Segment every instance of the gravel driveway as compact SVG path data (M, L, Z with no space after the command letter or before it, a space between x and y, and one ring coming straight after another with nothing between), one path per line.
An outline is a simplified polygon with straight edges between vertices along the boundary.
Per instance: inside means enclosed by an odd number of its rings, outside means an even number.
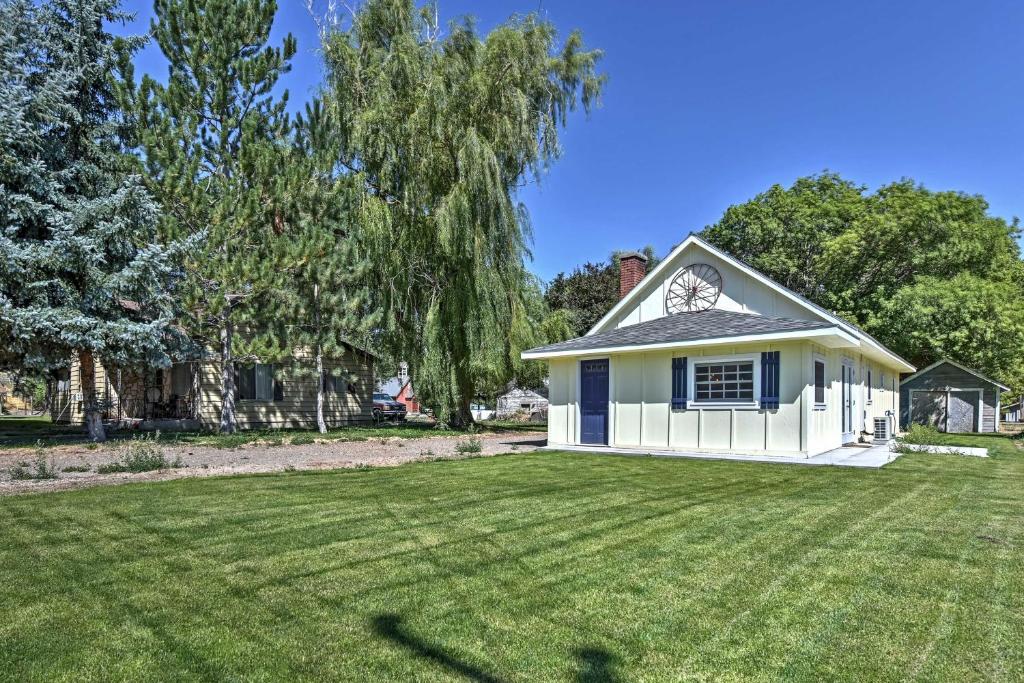
M79 445L48 448L44 451L46 459L59 475L57 479L37 480L12 480L10 469L20 463L34 461L36 453L30 449L0 451L0 495L16 493L54 491L99 485L193 477L300 470L321 470L370 466L383 467L418 461L465 458L469 455L492 455L514 452L531 452L546 444L546 434L526 433L478 435L483 449L480 454L463 454L456 451L457 444L469 440L468 436L440 436L408 439L392 438L361 441L328 441L299 445L268 445L252 444L231 449L202 446L165 446L162 451L169 463L180 459L181 467L134 474L128 473L98 474L95 466L120 460L121 449L113 444L91 450ZM63 472L66 467L89 467L88 472Z

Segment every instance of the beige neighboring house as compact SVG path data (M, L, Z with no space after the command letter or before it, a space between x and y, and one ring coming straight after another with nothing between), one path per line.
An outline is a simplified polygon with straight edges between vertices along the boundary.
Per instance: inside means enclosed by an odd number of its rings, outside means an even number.
M170 429L216 429L220 424L221 398L220 389L221 365L216 359L174 363L170 368L130 369L108 368L96 361L96 389L102 408L104 421ZM317 387L313 356L298 351L288 367L282 364L236 363L236 418L239 428L315 427ZM351 346L344 357L324 360L326 377L324 414L328 427L372 421L373 355ZM75 357L68 373L57 384L52 413L55 423L83 424L84 420L79 361ZM295 364L302 364L304 372L294 372Z
M900 373L913 372L914 367L854 325L811 302L692 234L646 276L642 255L633 254L622 257L620 301L583 337L525 351L521 357L549 362L548 445L554 447L635 452L697 452L787 456L807 458L853 442L884 438L898 429Z
M0 415L14 411L29 412L32 408L31 402L20 396L14 393L15 382L13 377L6 373L0 373Z

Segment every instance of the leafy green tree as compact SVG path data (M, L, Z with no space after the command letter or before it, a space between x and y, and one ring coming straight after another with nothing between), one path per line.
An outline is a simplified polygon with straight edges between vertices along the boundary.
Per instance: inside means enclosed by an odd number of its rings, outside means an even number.
M821 261L826 249L832 240L846 233L868 211L863 188L828 171L820 175L797 179L791 187L785 188L777 184L747 202L729 207L717 223L704 229L700 234L703 238L796 292L820 303L822 295L828 290L831 277L827 269L821 267Z
M549 284L545 293L545 300L551 311L565 311L573 337L583 336L619 301L620 281L619 259L626 251L614 251L606 264L585 263L569 274L559 273ZM647 258L646 268L649 273L659 262L652 246L648 245L639 251Z
M523 297L525 315L521 320L521 324L508 328L509 339L510 367L496 366L480 369L476 386L476 395L492 406L497 397L515 386L537 390L542 389L547 375L547 363L538 361L525 361L521 359L521 352L530 348L566 340L575 336L571 324L570 311L560 310L552 311L545 301L541 281L530 274Z
M528 176L538 178L560 152L558 130L580 101L588 112L597 101L604 79L595 69L601 53L584 49L581 35L574 31L557 50L554 25L533 15L512 18L482 38L471 20L451 24L443 36L430 6L418 11L412 0L370 0L355 13L350 27L325 36L324 55L327 71L326 102L334 110L340 164L365 190L358 217L373 248L377 287L375 304L384 314L379 338L408 360L418 391L443 420L459 426L472 422L469 405L482 378L512 374L514 331L527 323L526 294L528 279L524 261L531 232L525 208L515 200L515 191Z
M1020 287L1008 282L995 281L966 272L951 277L923 276L912 285L900 289L884 304L876 320L875 327L886 332L892 339L899 339L901 353L921 368L942 357L954 359L970 367L979 369L1013 387L1024 387L1024 308L1020 304Z
M37 372L66 366L76 354L80 362L85 421L91 440L106 439L95 385L94 360L121 365L168 366L169 352L180 340L172 325L173 250L156 245L159 211L138 176L130 174L122 138L124 122L117 107L119 88L117 74L143 42L137 38L114 38L107 26L127 19L114 0L52 0L40 4L17 0L0 0L0 165L0 307L0 367Z
M203 235L203 245L188 255L185 279L180 294L184 313L182 321L194 339L208 347L218 348L221 376L221 432L235 431L235 362L249 358L276 358L284 353L279 339L269 331L276 315L266 300L283 275L276 260L283 226L286 200L277 192L283 185L280 175L290 154L291 123L286 113L287 93L276 99L271 93L281 75L288 71L297 45L290 33L279 48L267 45L277 5L273 0L156 0L152 33L170 65L166 85L146 75L137 94L139 141L151 187L167 212L161 230L166 239Z
M360 198L349 177L335 175L336 149L326 115L318 102L314 102L296 122L293 154L281 170L279 195L288 198L284 208L285 223L277 262L285 276L270 296L282 345L313 354L314 368L301 364L291 368L292 373L312 375L317 385L316 414L319 432L326 433L327 425L324 415L325 387L331 377L347 383L354 379L356 367L325 368L324 359L355 358L353 345L364 346L380 321L380 315L368 309L368 275L370 263L364 246L360 243L358 225L351 219L355 213L352 204Z
M947 278L963 273L994 281L1005 280L1024 283L1016 238L1019 234L1017 226L988 214L989 204L980 196L951 191L933 192L909 180L903 180L883 187L863 200L865 211L842 233L827 242L816 268L829 282L823 290L825 304L871 327L874 313L903 287L925 277Z
M1024 268L1018 247L1019 225L991 215L984 197L957 192L934 192L907 179L884 186L873 193L833 174L798 179L791 188L774 187L746 203L728 208L721 221L703 231L702 236L810 299L856 322L897 352L921 366L948 357L1024 388L1024 346L1021 342L1019 305L1024 289Z

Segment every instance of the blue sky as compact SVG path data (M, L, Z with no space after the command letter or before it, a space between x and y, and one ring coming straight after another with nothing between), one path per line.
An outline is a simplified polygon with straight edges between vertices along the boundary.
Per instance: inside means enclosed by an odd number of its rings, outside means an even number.
M580 27L588 44L605 50L602 68L610 77L601 108L588 117L574 116L563 136L564 155L538 186L530 185L519 195L530 211L535 233L532 269L546 280L585 261L601 261L614 249L653 245L662 255L689 233L717 220L728 205L746 200L776 182L787 185L800 176L829 169L871 187L909 176L933 189L954 189L985 195L995 216L1024 215L1024 52L1019 48L1024 22L1024 3L1005 1L852 2L729 0L630 3L619 0L440 0L441 19L473 13L485 31L510 15L540 9L564 34ZM300 0L281 0L274 34L294 33L300 45L292 73L283 82L298 109L321 79L314 26ZM137 60L137 70L163 78L167 69L152 44ZM145 30L152 14L149 0L130 0L124 7L139 14L134 29Z

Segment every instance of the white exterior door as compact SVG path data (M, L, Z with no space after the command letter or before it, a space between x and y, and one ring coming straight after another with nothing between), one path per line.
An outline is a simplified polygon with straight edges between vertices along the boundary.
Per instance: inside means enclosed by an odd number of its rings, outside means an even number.
M841 386L841 420L842 444L855 442L857 429L856 425L859 415L858 396L854 365L850 362L844 361L842 365Z

